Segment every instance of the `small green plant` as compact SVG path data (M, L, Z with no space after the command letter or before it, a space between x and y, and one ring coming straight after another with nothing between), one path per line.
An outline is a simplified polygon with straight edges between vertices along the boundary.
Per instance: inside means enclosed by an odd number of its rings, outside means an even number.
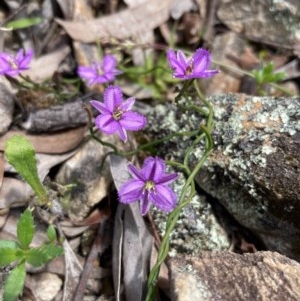
M20 135L13 135L6 143L5 152L5 156L7 160L24 179L31 187L37 195L39 201L39 205L46 205L49 200L48 194L46 190L42 184L39 178L37 168L35 155L35 151L33 147L29 141L24 136Z
M150 89L152 94L153 98L158 99L162 99L167 92L170 84L179 83L178 79L174 79L169 69L169 65L164 53L163 53L156 57L152 54L146 56L144 65L139 66L121 67L121 70L124 72L124 76L131 82L135 83L142 88Z
M62 247L55 244L57 238L54 226L50 225L47 230L48 241L37 247L30 247L34 236L34 225L33 216L31 210L27 208L20 217L17 226L17 241L4 240L0 240L0 267L5 267L10 265L14 267L9 274L5 283L3 301L12 301L16 300L23 290L26 274L26 269L25 264L28 263L35 267L40 266L63 254L64 251ZM39 179L36 165L35 150L29 141L24 136L16 135L7 140L5 151L5 155L7 160L32 188L38 197L38 205L49 205L49 195Z
M3 267L14 264L15 266L8 275L4 287L3 301L14 301L21 293L25 284L26 271L25 264L28 263L33 266L37 267L47 263L56 257L62 255L64 251L62 247L55 244L57 238L55 229L53 225L50 225L47 230L48 241L38 247L29 247L34 237L34 225L33 216L31 210L27 208L20 217L17 227L17 237L18 241L0 240L0 267Z
M271 62L261 67L261 69L257 70L253 70L251 73L257 82L258 87L257 88L258 94L260 95L264 95L265 93L263 87L265 84L276 83L277 83L285 78L286 74L283 72L279 72L275 73L274 70L274 66L273 62Z

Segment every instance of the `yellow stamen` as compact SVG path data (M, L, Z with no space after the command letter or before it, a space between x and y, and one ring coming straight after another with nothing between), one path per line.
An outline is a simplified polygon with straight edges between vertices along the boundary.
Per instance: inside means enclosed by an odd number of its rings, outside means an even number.
M152 181L150 180L146 182L144 186L144 190L149 190L147 191L155 190L155 183Z
M104 73L101 67L98 67L97 70L97 74L101 76L101 75L105 74Z
M13 69L18 69L18 65L17 65L15 60L13 58L9 58L8 61L8 62L12 68Z
M113 113L113 118L116 120L120 120L121 117L123 113L123 111L119 109L116 109Z

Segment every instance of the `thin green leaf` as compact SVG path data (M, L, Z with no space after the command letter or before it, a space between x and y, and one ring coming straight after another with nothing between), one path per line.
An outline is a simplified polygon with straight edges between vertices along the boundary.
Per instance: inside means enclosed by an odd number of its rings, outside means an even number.
M6 266L10 264L18 259L16 252L16 249L12 248L8 248L2 247L4 248L0 248L0 267L2 267Z
M5 27L10 29L11 27L13 30L26 28L32 26L39 24L42 20L42 18L40 17L34 17L32 18L24 18L12 21L7 23Z
M56 233L55 227L53 225L49 225L49 227L47 229L47 236L50 242L55 242L57 238Z
M268 63L263 69L264 71L264 74L269 75L267 74L272 74L274 69L274 65L273 62Z
M12 270L9 275L5 283L4 288L3 301L15 301L22 292L24 286L26 274L25 263L22 263Z
M273 82L277 82L282 80L284 79L286 75L285 72L277 72L279 73L275 73L273 76Z
M36 164L35 151L31 144L24 136L20 135L14 135L6 142L5 153L7 160L32 188L39 198L41 203L45 203L47 198L47 193L40 180L38 175L37 168Z
M33 217L31 211L27 208L20 217L19 221L17 225L17 236L22 248L27 249L32 241L34 234L34 224Z

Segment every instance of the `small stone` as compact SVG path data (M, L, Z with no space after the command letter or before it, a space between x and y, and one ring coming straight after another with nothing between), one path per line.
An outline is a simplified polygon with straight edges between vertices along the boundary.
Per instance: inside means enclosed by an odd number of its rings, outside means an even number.
M36 301L50 301L54 299L60 290L62 286L62 281L56 274L48 273L41 273L28 277L30 278L26 281L30 283L29 284L32 294L36 297Z
M5 134L8 129L12 121L14 109L14 104L15 104L14 100L12 87L6 78L2 76L0 76L0 135Z

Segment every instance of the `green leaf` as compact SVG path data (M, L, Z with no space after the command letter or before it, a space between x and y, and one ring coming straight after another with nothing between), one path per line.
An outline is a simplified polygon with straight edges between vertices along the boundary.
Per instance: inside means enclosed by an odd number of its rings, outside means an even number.
M47 255L40 247L38 248L33 248L27 251L26 254L26 261L33 266L37 267L42 265L48 262L49 260Z
M8 240L0 240L0 248L10 248L15 249L19 246L18 245L16 241Z
M12 28L13 30L26 28L32 26L39 24L42 20L42 18L40 17L35 17L31 18L24 18L12 21L7 23L5 27L8 28Z
M12 270L9 275L5 283L4 288L3 301L15 301L22 291L24 286L26 274L25 263L22 263Z
M277 72L279 73L275 73L273 76L273 82L277 82L283 80L286 76L285 72Z
M35 151L31 144L24 136L20 135L14 135L6 142L5 153L7 160L32 188L39 198L42 203L45 203L47 199L47 193L40 180L38 176L37 168L36 164Z
M13 248L5 247L7 248L4 247L0 248L0 267L2 267L6 266L10 264L18 259L16 252L17 250Z
M27 208L20 217L19 221L17 225L17 236L22 248L27 249L32 241L34 234L34 224L33 217L31 211Z
M55 242L57 238L56 233L55 227L53 225L49 225L49 227L47 229L47 236L50 242Z
M47 263L56 257L60 256L64 253L64 249L60 246L59 246L51 244L47 245L44 245L40 247L31 249L27 251L26 257L26 261L30 264L34 266L40 266Z
M273 62L268 63L263 69L264 71L264 74L268 75L273 73L274 67L274 66Z
M45 253L49 259L50 260L51 260L57 257L62 255L64 252L64 251L63 247L52 244L48 244L40 247Z
M254 70L251 72L252 74L256 80L258 84L262 84L264 81L264 75L263 70L259 69L260 70Z

